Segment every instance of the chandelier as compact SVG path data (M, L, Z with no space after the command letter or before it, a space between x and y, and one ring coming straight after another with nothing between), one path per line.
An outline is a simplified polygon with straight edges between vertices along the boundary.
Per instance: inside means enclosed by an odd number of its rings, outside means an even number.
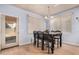
M50 16L50 6L47 7L48 11L48 15L43 18L47 19L54 18L53 16Z

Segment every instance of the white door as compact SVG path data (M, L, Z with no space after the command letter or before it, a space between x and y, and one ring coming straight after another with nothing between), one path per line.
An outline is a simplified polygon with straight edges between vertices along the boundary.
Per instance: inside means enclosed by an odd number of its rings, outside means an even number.
M1 43L2 41L1 45L3 45L1 47L2 49L14 46L19 45L19 41L18 38L19 40L18 36L19 32L18 34L18 18L16 17L10 16L2 15L2 20L1 18L2 25L1 29L2 27L2 38Z

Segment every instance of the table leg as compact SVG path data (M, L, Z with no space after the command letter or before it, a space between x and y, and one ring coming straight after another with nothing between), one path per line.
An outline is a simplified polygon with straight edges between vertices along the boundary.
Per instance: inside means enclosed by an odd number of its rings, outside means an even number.
M44 39L42 39L42 45L41 49L44 50Z
M60 35L60 47L62 47L62 35Z
M37 47L39 47L39 39L37 39Z
M51 52L54 53L54 41L52 41L51 44Z

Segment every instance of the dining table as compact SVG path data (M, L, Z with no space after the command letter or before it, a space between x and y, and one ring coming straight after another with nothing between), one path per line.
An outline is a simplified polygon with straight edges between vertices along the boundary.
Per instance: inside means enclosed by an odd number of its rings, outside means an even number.
M47 41L49 41L52 49L54 49L54 42L52 42L56 39L59 40L59 46L62 47L62 33L60 32L49 32L48 35L53 39L50 41L43 38L45 37L43 37L45 33L46 32L41 32L44 34L39 34L37 33L42 31L36 31L34 35L35 39L34 37L34 44L35 46L37 42L37 47L39 47L39 40L41 40L41 50L44 50L45 44L43 44ZM41 35L41 39L40 37ZM43 35L43 36L42 37L42 35Z

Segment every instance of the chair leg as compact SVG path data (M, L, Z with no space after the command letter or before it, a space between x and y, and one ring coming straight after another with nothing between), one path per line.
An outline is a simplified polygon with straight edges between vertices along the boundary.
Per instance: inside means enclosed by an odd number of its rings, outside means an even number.
M54 40L51 44L51 52L53 55L54 51Z
M34 37L34 44L33 44L35 47L36 43L36 39Z
M44 50L44 40L42 38L42 45L41 49Z
M39 39L37 39L37 47L39 47Z
M57 39L57 48L59 48L59 39Z
M56 40L54 38L54 44L56 44Z
M50 52L49 41L48 44L48 55Z
M62 34L60 37L60 47L62 47Z

